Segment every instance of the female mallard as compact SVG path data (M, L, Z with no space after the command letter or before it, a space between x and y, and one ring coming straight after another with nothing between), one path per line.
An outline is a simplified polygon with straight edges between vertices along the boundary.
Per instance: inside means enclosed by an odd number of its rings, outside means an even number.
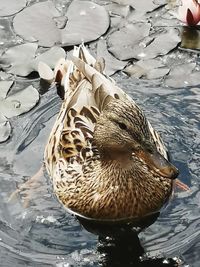
M103 62L96 61L83 46L74 49L74 56L72 61L62 61L56 68L56 81L62 79L64 86L64 94L62 106L50 135L45 151L44 157L46 168L53 181L53 189L59 200L69 211L81 217L99 221L116 221L138 219L158 211L169 197L172 191L173 181L178 175L178 171L167 159L167 152L159 136L150 125L144 114L131 98L115 85L113 81L102 74Z

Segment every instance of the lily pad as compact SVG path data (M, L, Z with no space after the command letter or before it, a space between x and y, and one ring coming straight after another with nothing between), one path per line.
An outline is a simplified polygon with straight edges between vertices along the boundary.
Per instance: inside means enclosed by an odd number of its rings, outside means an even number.
M128 30L128 31L124 28L117 32L113 33L109 39L109 44L110 46L109 51L113 53L116 57L122 60L134 58L139 59L152 59L158 56L166 54L176 47L180 41L179 31L175 29L168 29L161 32L158 32L153 35L147 37L148 31L148 23L145 27L143 24L139 23L140 27L135 26L139 24L135 24L132 28L137 27L133 30ZM146 29L146 32L142 32L143 28Z
M0 81L0 142L4 142L10 137L11 133L11 125L7 118L9 118L22 114L26 112L27 112L34 107L39 100L39 94L37 90L32 86L30 86L22 90L11 89L12 84L13 86L13 81Z
M14 83L10 81L0 81L0 114L6 118L10 118L24 113L27 112L35 106L39 100L39 94L38 92L32 85L22 90L16 91L18 90L12 90L10 93L10 86Z
M29 63L33 60L38 46L36 43L26 43L28 44L24 44L16 46L10 48L2 55L1 59L1 63L3 66L5 70L6 67L10 67L8 72L14 74L23 76L27 76L30 72L29 68L28 67Z
M141 46L139 47L137 56L135 57L139 59L142 58L154 58L158 56L167 54L169 52L176 47L181 40L180 36L179 35L179 31L175 29L169 29L161 33L158 33L156 37L155 35L155 39L146 46L142 48Z
M13 21L13 24L15 32L26 40L31 41L38 41L39 45L49 47L58 44L65 46L69 46L79 44L82 42L88 42L96 39L106 32L109 26L109 16L104 7L88 1L77 1L72 2L67 11L65 19L61 15L55 7L52 2L48 1L34 4L32 6L28 7L16 15Z
M55 76L54 73L50 67L45 63L41 61L40 61L38 65L38 71L40 78L49 82L50 85L53 81L55 77L53 76Z
M154 59L150 59L152 60L141 60L136 63L133 65L128 66L124 71L127 74L136 78L157 79L161 78L163 77L169 73L170 69L165 67L165 65L163 65L161 61Z
M45 52L37 56L32 63L34 69L36 72L38 68L38 64L40 61L44 62L49 65L50 68L54 68L55 64L62 58L64 58L66 57L66 53L64 49L60 47L54 46Z
M160 6L162 5L166 5L168 1L166 0L153 0L153 3Z
M149 1L143 0L114 0L113 2L120 4L127 5L131 6L132 8L137 9L135 10L141 13L145 13L150 12L156 9L157 7L158 9L158 5L153 2L155 1L151 0L147 0Z
M11 133L11 126L9 121L0 113L0 143L3 142L4 142L10 137Z
M97 58L103 57L105 60L105 73L109 76L113 75L116 72L120 70L124 69L127 63L126 61L122 61L118 60L114 57L108 52L107 47L106 40L104 39L98 41L97 50Z
M0 71L0 80L4 81L9 79L11 76L11 74L9 74L3 71Z
M100 36L106 32L108 28L110 23L109 16L107 12L103 6L100 6L92 2L88 1L73 1L69 7L66 15L68 18L68 22L66 26L62 31L62 45L69 46L79 44L83 42L87 42L98 39Z
M128 24L124 27L119 30L112 33L108 38L108 44L109 48L108 50L117 58L121 60L126 60L132 58L136 56L135 50L139 44L144 38L145 37L149 35L150 27L151 27L150 23L146 23L142 22L144 23L139 23L131 24L133 23Z
M0 81L0 98L2 99L6 98L7 95L10 89L13 84L13 81Z
M109 4L105 6L106 10L110 13L110 16L116 16L125 17L123 18L127 17L128 13L129 15L130 10L130 6L128 5L120 5L116 3L112 3L110 4Z
M27 43L21 45L15 46L10 48L5 52L1 58L1 63L4 69L9 68L8 73L10 73L21 76L25 76L29 75L32 71L37 71L38 69L38 65L39 61L43 61L51 67L55 67L54 66L59 59L65 56L65 50L59 47L53 47L47 51L41 54L36 57L36 53L38 46L36 43Z
M170 73L166 78L165 81L165 85L170 86L168 87L181 88L191 86L195 86L200 85L200 78L199 71L195 71L196 63L188 63L184 64L174 65Z
M54 7L53 2L47 1L45 2L37 3L31 6L26 8L17 14L13 20L13 26L16 33L21 36L26 40L31 42L34 41L38 41L39 45L49 47L53 46L55 43L59 42L61 38L61 34L56 25L56 23L53 19L53 17L59 17L60 15L59 11Z
M0 16L9 16L14 14L18 12L23 9L26 5L26 0L1 0L0 3Z

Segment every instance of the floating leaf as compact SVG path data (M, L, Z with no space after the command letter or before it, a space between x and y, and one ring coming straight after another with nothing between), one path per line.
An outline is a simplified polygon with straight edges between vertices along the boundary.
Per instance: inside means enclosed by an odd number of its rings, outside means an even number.
M129 59L133 58L140 59L149 59L154 58L158 56L166 54L177 46L180 41L179 31L175 29L164 30L163 32L159 32L151 36L144 38L148 32L148 23L145 27L142 23L138 23L133 26L131 26L131 30L127 30L126 28L122 28L122 30L113 33L109 39L109 45L111 46L109 49L117 58L122 59ZM142 32L145 28L147 32Z
M38 41L39 45L43 46L50 47L59 42L61 38L61 34L56 25L56 23L53 19L53 17L58 17L61 15L58 11L54 6L52 2L48 1L44 2L38 3L26 8L16 15L13 21L13 26L16 33L21 36L26 40L31 42L34 41Z
M134 77L137 78L156 79L161 78L169 73L170 69L165 67L165 65L163 65L161 61L153 59L151 60L141 60L136 63L133 65L128 66L124 71L125 72L129 75Z
M22 76L27 76L33 69L30 70L30 67L28 67L31 61L34 59L36 51L38 47L39 46L35 43L26 43L28 44L24 44L16 46L10 48L2 55L1 59L1 63L6 66L11 66L8 72L14 74Z
M6 98L7 95L9 91L11 86L13 85L13 81L0 81L0 100L2 97L2 99Z
M106 40L103 39L98 41L97 50L97 58L103 57L105 60L105 73L110 76L114 74L116 72L123 69L126 65L127 63L126 61L122 61L118 60L109 53L107 49Z
M50 67L54 67L56 63L60 58L65 57L65 52L62 48L58 47L53 47L47 51L35 57L35 54L37 50L38 46L36 43L27 43L21 45L15 46L10 48L5 52L1 58L1 62L4 67L10 66L8 72L17 75L21 76L25 76L29 75L32 71L37 71L38 69L38 65L39 61L42 61L49 65Z
M45 80L49 82L50 84L53 81L54 77L54 73L50 67L45 63L43 62L39 62L38 67L38 71L40 78Z
M154 58L158 56L167 54L169 52L177 46L180 41L179 31L175 29L170 29L160 33L159 33L151 43L142 49L139 49L140 51L137 56L137 58Z
M0 72L0 80L4 81L2 80L8 80L11 76L12 75L5 72L1 71Z
M55 7L52 2L48 1L45 2L37 3L25 9L16 15L13 21L13 24L15 32L26 40L31 41L38 41L39 45L43 46L50 47L56 44L61 44L65 46L69 46L79 44L84 41L84 42L88 42L96 39L106 32L109 26L109 16L107 12L104 7L88 1L73 1L69 7L66 14L67 18L62 17L61 15Z
M13 82L7 81L0 81L0 114L7 118L11 118L11 117L19 115L28 111L34 107L39 100L39 94L37 90L32 86L30 86L22 90L17 91L11 90L13 91L9 92L10 86L11 86Z
M125 17L129 14L130 10L130 6L128 5L120 5L116 3L113 3L109 4L105 6L106 10L110 13L111 16L118 16Z
M1 0L0 3L0 16L9 16L14 14L18 12L26 6L26 0Z
M41 61L49 65L50 68L54 68L55 64L62 58L64 58L66 57L66 53L64 49L56 46L51 48L45 52L37 56L33 62L32 63L34 66L34 70L37 71L38 67L38 63Z
M0 143L3 142L4 142L10 137L11 133L11 126L8 120L0 113Z
M157 7L158 9L158 5L153 2L155 1L151 0L147 0L149 1L143 0L114 0L113 2L124 5L128 5L135 9L137 9L135 10L141 13L145 13L150 12L156 9Z
M11 126L9 120L8 122L8 118L19 115L28 111L34 107L39 100L39 94L37 90L32 86L30 86L22 90L16 90L10 89L13 83L13 81L0 81L0 142L4 142L5 141L10 137L11 131Z
M160 6L165 5L166 5L168 1L164 0L153 0L153 3Z
M109 16L107 12L103 6L100 6L92 2L86 1L73 1L69 7L67 12L68 22L66 26L62 31L62 44L67 46L79 44L83 42L88 42L94 40L98 38L107 31L110 22L109 20Z
M186 87L191 86L195 86L200 85L200 78L199 71L195 71L196 63L188 63L184 64L174 65L169 75L166 77L165 82L166 85L171 87L178 88Z
M46 63L42 62L39 62L38 67L38 71L40 78L44 80L48 83L50 84L54 81L58 84L64 86L65 79L65 75L67 71L70 67L72 63L71 61L67 60L63 57L64 58L60 58L60 59L53 68L54 68L54 71L52 71L50 67Z
M126 60L134 57L135 56L135 52L134 52L138 45L144 38L145 37L149 35L150 27L151 27L150 23L146 23L142 23L128 24L124 27L117 31L111 34L108 38L108 44L109 48L108 50L116 57L121 60Z

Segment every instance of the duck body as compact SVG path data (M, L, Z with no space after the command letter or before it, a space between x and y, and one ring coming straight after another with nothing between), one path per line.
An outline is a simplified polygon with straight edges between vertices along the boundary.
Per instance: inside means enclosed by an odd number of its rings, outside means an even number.
M47 143L44 155L45 165L48 173L52 180L54 193L67 210L79 216L90 220L114 222L125 220L139 219L159 211L171 194L173 186L173 180L178 174L177 169L168 162L166 149L157 133L152 127L141 110L129 96L125 94L123 90L116 86L113 81L102 73L104 63L96 61L83 45L74 49L73 61L63 60L56 66L57 74L64 86L64 97L61 108Z

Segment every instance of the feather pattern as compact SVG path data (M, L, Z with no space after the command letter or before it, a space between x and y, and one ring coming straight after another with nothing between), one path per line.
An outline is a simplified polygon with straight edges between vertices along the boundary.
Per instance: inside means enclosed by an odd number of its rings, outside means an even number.
M158 151L167 159L167 151L159 135L145 118L142 112L133 100L108 77L104 73L105 63L103 59L96 61L92 55L87 50L84 45L74 48L72 61L62 59L54 69L61 74L57 82L64 86L64 97L61 108L49 137L44 154L44 159L47 171L52 179L54 191L61 203L71 212L90 219L116 221L126 218L141 217L158 210L170 195L172 188L172 182L152 172L148 167L136 158L135 161L139 168L130 172L126 169L120 168L114 161L111 165L104 168L99 151L94 141L94 129L99 117L114 98L117 101L129 101L140 119L146 121L146 125L144 129L148 131ZM136 177L143 175L144 179L136 179L133 183L132 175ZM143 199L139 202L140 195L144 192ZM127 177L127 180L121 179L121 176ZM129 203L126 202L124 198L129 199ZM128 113L124 114L128 119ZM113 180L108 177L115 177Z

